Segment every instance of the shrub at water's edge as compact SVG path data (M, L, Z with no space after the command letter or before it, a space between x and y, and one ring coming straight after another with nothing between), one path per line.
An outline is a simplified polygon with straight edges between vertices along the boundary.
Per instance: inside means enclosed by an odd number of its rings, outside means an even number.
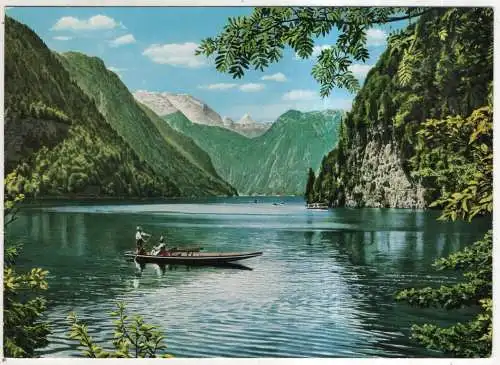
M130 319L126 312L125 305L121 302L116 302L117 310L111 313L111 316L115 317L114 324L114 334L112 343L114 351L107 350L102 346L96 343L88 333L88 325L78 320L77 315L73 312L69 314L68 319L70 327L69 338L77 342L83 349L82 353L85 357L92 358L168 358L172 357L170 354L162 353L167 347L164 343L165 336L159 331L157 327L146 323L141 316L135 316Z
M440 197L432 204L444 207L440 220L461 219L471 221L476 216L492 214L493 210L493 119L491 106L475 110L468 118L455 117L442 120L430 120L423 124L419 132L421 139L417 149L418 172L421 176L439 180L442 187ZM443 307L447 309L454 309L466 306L472 306L480 308L479 314L471 321L464 323L458 323L448 328L442 328L434 324L416 325L412 327L412 337L430 349L437 349L456 357L486 357L491 355L492 343L492 251L493 245L491 229L485 235L483 239L462 250L446 258L437 260L434 265L437 270L457 270L464 274L461 282L452 286L442 286L438 288L407 289L397 294L397 299L421 307Z
M16 270L15 263L22 249L21 245L4 240L4 249L3 290L3 352L5 357L34 357L36 350L48 344L47 336L50 332L49 323L44 320L43 314L46 308L46 301L40 294L47 289L48 285L46 279L48 272L39 268L33 268L26 272L20 272ZM18 205L24 198L23 194L15 196L5 197L4 206L4 230L17 219Z

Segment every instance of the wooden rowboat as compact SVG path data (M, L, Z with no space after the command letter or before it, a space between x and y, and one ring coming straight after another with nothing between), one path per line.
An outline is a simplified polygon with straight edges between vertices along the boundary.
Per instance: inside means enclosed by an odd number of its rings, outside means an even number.
M261 256L263 252L235 253L219 253L185 252L176 252L169 256L161 256L145 254L142 255L138 255L134 253L126 253L125 256L133 259L140 264L153 263L161 265L177 264L182 265L221 265L254 257Z

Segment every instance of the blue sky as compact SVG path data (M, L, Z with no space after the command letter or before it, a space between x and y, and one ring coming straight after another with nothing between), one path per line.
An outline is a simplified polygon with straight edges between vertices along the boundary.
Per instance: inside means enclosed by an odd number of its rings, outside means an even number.
M329 98L321 99L318 94L319 86L310 74L315 57L307 60L298 59L292 50L286 49L282 60L263 71L249 71L243 79L234 80L231 76L219 73L206 58L194 56L193 51L203 38L216 35L227 22L228 17L251 13L252 8L236 7L210 8L206 7L192 8L102 7L14 7L7 10L7 14L32 28L52 50L59 52L78 51L101 58L109 69L117 73L131 92L137 90L160 91L190 94L204 101L220 114L237 120L247 112L257 121L272 121L288 109L317 110L332 108L349 109L354 96L344 90L335 90ZM401 22L368 30L368 41L370 59L364 64L353 65L353 71L362 82L366 73L386 47L385 40L390 31L408 24ZM336 38L336 32L332 32L327 38L316 40L316 49L333 44Z

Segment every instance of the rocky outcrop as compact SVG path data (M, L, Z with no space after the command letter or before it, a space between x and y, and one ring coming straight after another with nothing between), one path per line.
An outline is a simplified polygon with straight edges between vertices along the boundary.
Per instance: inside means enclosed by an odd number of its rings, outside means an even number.
M271 127L272 123L268 122L264 123L257 122L247 113L237 122L228 117L223 118L209 106L202 101L188 94L177 94L165 92L153 92L142 90L138 90L133 93L134 98L151 109L155 113L163 117L177 112L181 112L193 123L226 128L249 138L254 138L263 134Z
M238 122L238 124L243 125L254 125L256 123L248 113L247 112Z
M223 123L226 128L230 129L235 122L232 119L228 117L223 117Z
M161 93L166 95L169 101L190 120L195 123L223 127L223 122L221 116L206 104L190 95L186 94L177 94Z
M412 182L404 171L401 158L401 153L394 140L384 141L380 128L374 133L369 133L368 141L365 146L361 143L353 143L354 148L348 152L347 165L352 169L353 173L347 183L351 188L345 190L345 207L359 207L414 208L418 209L426 207L425 190L419 183Z
M167 93L161 93L151 92L144 90L138 90L133 94L136 99L141 102L145 104L158 115L162 116L177 112L179 110L169 101Z
M141 90L139 90L133 93L134 98L147 106L160 116L165 116L179 111L185 115L190 120L194 123L215 126L224 127L224 122L220 115L203 102L188 94L177 94L165 92L152 92Z
M229 128L230 129L249 138L254 138L262 135L272 126L272 122L263 123L259 123L252 119L252 118L247 112L237 123L233 123Z

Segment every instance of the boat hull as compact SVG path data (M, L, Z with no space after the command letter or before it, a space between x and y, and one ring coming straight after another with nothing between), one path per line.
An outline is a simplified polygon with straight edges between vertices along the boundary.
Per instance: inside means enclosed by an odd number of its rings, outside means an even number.
M169 265L173 264L184 265L221 265L255 257L261 256L263 252L252 252L250 253L220 254L210 254L206 253L189 255L167 256L139 255L129 253L125 256L133 258L137 263L141 264L152 263L162 265Z

